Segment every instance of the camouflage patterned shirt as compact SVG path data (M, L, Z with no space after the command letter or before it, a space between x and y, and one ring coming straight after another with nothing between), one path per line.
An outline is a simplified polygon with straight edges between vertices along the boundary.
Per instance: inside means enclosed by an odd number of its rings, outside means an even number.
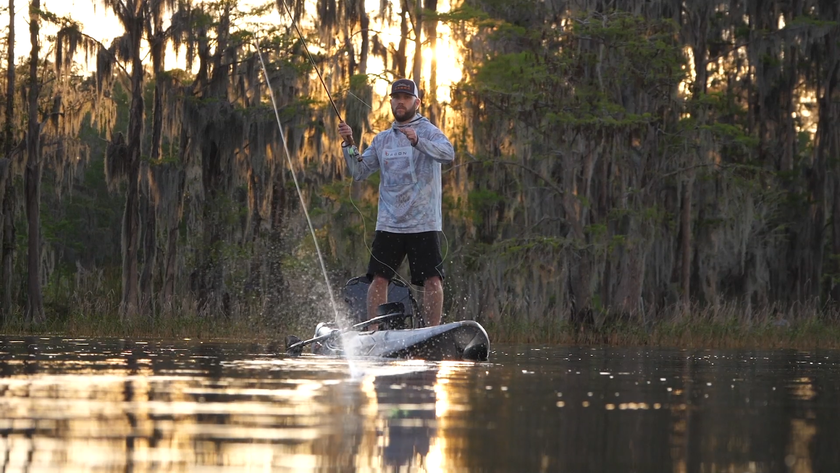
M444 134L426 118L418 114L409 122L404 124L393 123L391 128L379 133L361 155L361 162L349 154L350 147L343 147L346 164L355 181L364 180L378 170L381 174L379 192L378 216L376 230L397 233L415 233L442 230L442 204L441 163L451 163L454 159L454 148ZM419 137L416 146L412 146L409 140L398 128L408 126L413 127Z

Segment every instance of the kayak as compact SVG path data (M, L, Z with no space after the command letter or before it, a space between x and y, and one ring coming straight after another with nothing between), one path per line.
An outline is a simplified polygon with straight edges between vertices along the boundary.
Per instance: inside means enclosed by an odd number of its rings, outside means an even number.
M434 361L451 360L487 361L489 356L489 338L484 328L476 321L466 320L428 327L409 329L365 331L341 331L323 324L316 331L316 336L326 337L321 341L312 343L312 354L335 356L419 359Z
M489 338L484 328L477 322L469 320L448 323L437 326L423 327L422 318L417 317L417 305L408 287L397 281L392 281L388 290L388 302L378 307L374 318L367 320L366 296L370 279L365 276L350 279L345 286L345 299L352 326L342 330L334 323L318 323L313 339L302 340L293 335L286 338L286 353L293 356L301 355L305 347L310 347L313 354L332 356L421 359L433 361L453 360L488 361L490 347Z

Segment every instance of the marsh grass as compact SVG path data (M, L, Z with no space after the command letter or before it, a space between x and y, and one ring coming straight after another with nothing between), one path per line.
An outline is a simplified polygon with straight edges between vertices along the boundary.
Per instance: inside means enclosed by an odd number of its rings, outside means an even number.
M239 295L229 298L232 302L226 307L208 305L201 309L196 298L189 294L164 303L157 301L152 309L144 312L155 315L124 319L120 317L120 278L118 272L99 269L90 271L79 267L75 272L56 273L45 288L45 301L46 323L36 324L27 322L20 310L3 322L2 333L8 335L40 335L44 336L137 338L219 340L280 341L290 334L309 336L314 330L313 314L319 309L312 301L314 292L293 289L284 297L282 307L273 307L267 302L270 298Z
M493 343L537 343L551 345L600 345L690 348L793 348L797 349L840 348L840 310L813 304L799 304L785 307L773 306L756 309L732 303L722 303L708 306L674 306L653 310L634 316L620 316L604 313L592 314L585 323L572 324L567 313L557 313L547 317L527 319L508 314L482 321ZM98 337L219 340L245 340L261 342L282 342L287 335L308 336L314 328L317 309L310 302L292 301L280 311L267 310L257 299L233 307L226 316L215 310L199 313L195 299L183 298L165 307L156 308L156 316L125 320L119 318L119 292L101 281L92 287L76 287L83 290L61 291L65 296L53 293L46 307L48 313L47 322L38 325L25 323L22 314L16 314L3 325L3 334L79 337Z
M132 320L120 320L116 312L83 312L79 311L64 318L49 318L44 324L28 324L18 318L4 326L3 333L9 335L37 335L85 338L90 337L141 338L173 339L186 338L205 340L269 340L282 338L279 331L274 330L268 320L257 317L244 317L230 318L219 316L177 315L169 317L144 318ZM307 327L305 332L297 333L308 333L313 327Z
M650 346L684 348L780 348L813 349L840 348L840 313L837 309L820 307L816 304L799 304L787 307L771 306L758 310L731 303L704 307L694 306L675 306L632 317L608 315L595 316L587 323L571 324L568 316L543 319L538 322L526 323L511 316L489 321L486 325L490 339L498 343L533 343L578 345Z
M200 312L197 308L197 301L192 297L180 298L165 305L156 307L153 316L142 316L132 319L120 319L120 297L118 288L112 287L106 282L110 278L96 278L100 282L79 281L69 290L49 292L45 305L47 316L46 322L38 324L27 322L20 310L3 323L2 333L8 335L32 335L74 337L152 338L165 339L189 338L203 340L248 340L259 341L280 340L290 333L307 334L314 329L314 325L282 317L253 300L235 304L227 314L214 308Z

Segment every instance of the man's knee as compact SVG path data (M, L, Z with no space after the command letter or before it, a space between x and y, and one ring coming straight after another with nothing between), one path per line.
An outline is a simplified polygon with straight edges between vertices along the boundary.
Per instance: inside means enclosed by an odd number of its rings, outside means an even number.
M425 280L424 285L424 290L429 291L437 291L442 290L442 280L440 276L436 275L430 277Z
M384 290L389 285L390 281L386 278L380 275L374 275L369 289L378 290Z

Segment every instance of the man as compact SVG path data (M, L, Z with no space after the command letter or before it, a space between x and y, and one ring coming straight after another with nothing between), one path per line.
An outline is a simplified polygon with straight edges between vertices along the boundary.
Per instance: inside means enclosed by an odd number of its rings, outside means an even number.
M441 163L450 163L455 159L453 146L443 133L417 112L420 105L419 91L413 80L399 79L392 83L390 92L392 112L395 120L391 128L376 135L368 148L359 157L352 147L352 129L343 121L339 126L339 134L343 139L342 148L349 171L357 181L365 179L379 169L381 173L377 223L367 275L372 279L367 296L368 317L373 318L377 307L387 301L387 287L407 254L409 260L412 284L424 286L423 311L427 325L440 325L443 304L443 281L444 275L438 232L442 231L442 208Z

